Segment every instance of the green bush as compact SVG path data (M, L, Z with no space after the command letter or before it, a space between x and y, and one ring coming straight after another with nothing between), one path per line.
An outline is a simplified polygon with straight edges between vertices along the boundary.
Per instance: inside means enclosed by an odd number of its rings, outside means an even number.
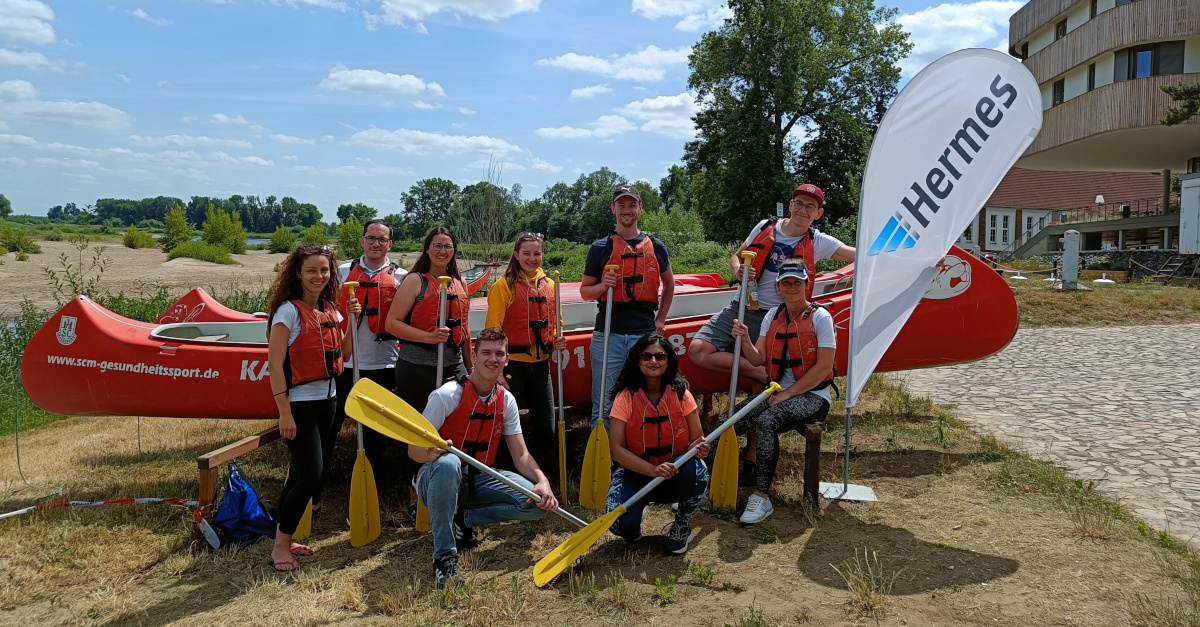
M351 216L342 221L338 228L337 253L339 259L352 259L360 257L364 253L361 243L363 225L353 216Z
M296 235L290 228L280 225L271 236L267 246L267 250L272 253L290 253L295 246L296 242Z
M394 240L391 248L391 252L419 252L421 249L422 240L401 239L403 240Z
M29 259L28 254L24 251L18 250L15 257L17 261L28 261Z
M244 254L246 249L246 230L240 220L240 214L236 211L230 213L210 205L206 213L206 219L202 227L202 240L210 245L222 248L233 254Z
M49 230L42 234L42 239L48 241L62 241L64 238L64 231L56 227Z
M130 225L127 230L123 238L124 246L135 249L155 247L156 243L152 236L147 232L139 230L136 226Z
M670 250L670 260L674 274L693 273L720 273L727 281L731 279L730 268L730 258L739 245L735 244L724 245L713 242L704 241L689 243L677 249Z
M555 269L561 272L561 281L572 282L581 280L589 245L576 243L563 239L545 241L545 255L543 259L543 268L552 276Z
M138 228L145 230L150 230L155 229L160 230L164 228L163 222L155 219L146 219L137 223Z
M0 245L11 251L18 251L26 253L41 253L42 251L39 245L34 242L28 234L23 231L18 230L0 221Z
M237 263L231 258L229 251L224 248L201 241L193 241L189 240L180 244L172 249L168 256L168 260L180 257L187 257L222 264L233 264Z
M176 205L165 215L164 237L159 240L159 246L164 252L171 253L178 246L192 239L195 228L193 224L188 222L186 214L181 206Z
M103 234L116 234L117 230L125 226L122 220L115 218L111 218L103 221L100 228Z
M673 252L688 244L695 242L702 242L706 240L703 226L698 214L692 211L686 211L678 208L671 212L662 211L644 212L638 222L641 229L652 234L663 242L669 251Z
M330 239L322 223L317 222L307 228L300 237L300 243L330 244Z

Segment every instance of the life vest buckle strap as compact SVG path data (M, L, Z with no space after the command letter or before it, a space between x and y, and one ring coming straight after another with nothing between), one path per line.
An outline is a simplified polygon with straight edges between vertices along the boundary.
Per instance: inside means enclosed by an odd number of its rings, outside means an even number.
M494 418L494 414L478 412L472 412L467 420L475 421L476 420L485 421L489 421Z
M337 326L337 321L329 320L319 322L318 326L321 328L333 328Z
M670 420L670 415L656 415L654 416L647 416L643 417L643 424L659 424Z

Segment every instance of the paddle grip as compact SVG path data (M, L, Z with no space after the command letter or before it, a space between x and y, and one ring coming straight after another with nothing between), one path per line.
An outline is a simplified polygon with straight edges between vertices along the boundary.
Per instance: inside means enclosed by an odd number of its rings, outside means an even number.
M778 383L772 382L766 389L739 411L704 437L704 443L716 442L724 431L731 427L759 404L766 400L772 394L782 389ZM626 509L643 498L664 481L664 477L659 476L654 478L640 490L620 505ZM672 462L678 467L690 460L696 455L697 447L693 447Z
M446 446L447 451L482 472L520 492L537 503L541 503L542 497L508 478L475 458L452 446ZM581 528L588 524L560 507L552 511Z

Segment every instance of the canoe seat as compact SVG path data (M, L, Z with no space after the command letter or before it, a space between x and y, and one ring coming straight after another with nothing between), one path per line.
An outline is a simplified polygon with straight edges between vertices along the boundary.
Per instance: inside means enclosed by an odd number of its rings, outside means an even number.
M230 334L221 334L217 335L198 336L194 338L191 338L200 341L209 341L211 342L222 341L228 338Z

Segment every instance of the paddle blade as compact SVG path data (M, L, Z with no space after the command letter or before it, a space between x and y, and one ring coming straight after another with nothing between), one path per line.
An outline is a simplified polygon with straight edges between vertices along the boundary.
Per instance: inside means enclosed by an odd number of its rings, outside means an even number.
M431 531L431 523L428 510L424 503L418 498L417 519L415 525L415 530L422 533Z
M372 468L364 450L359 449L357 453L356 463L353 467L349 508L349 517L352 546L357 547L363 546L378 538L381 532L378 496Z
M606 506L607 495L611 481L611 456L608 436L603 421L598 419L589 438L586 448L584 461L581 473L579 502L581 506L594 510L603 510Z
M540 587L546 586L600 539L603 534L614 524L619 517L625 513L625 508L622 504L612 511L597 519L578 531L543 558L535 565L534 572L535 584Z
M303 540L308 538L311 533L312 507L312 503L310 498L301 520L292 536L293 540Z
M723 433L719 439L713 466L710 488L710 500L712 508L721 509L732 509L736 507L738 492L738 453L739 445L737 436L732 428Z
M352 389L346 403L346 413L362 424L390 438L416 446L443 448L446 444L437 431L419 412L385 388L365 377L359 380Z

